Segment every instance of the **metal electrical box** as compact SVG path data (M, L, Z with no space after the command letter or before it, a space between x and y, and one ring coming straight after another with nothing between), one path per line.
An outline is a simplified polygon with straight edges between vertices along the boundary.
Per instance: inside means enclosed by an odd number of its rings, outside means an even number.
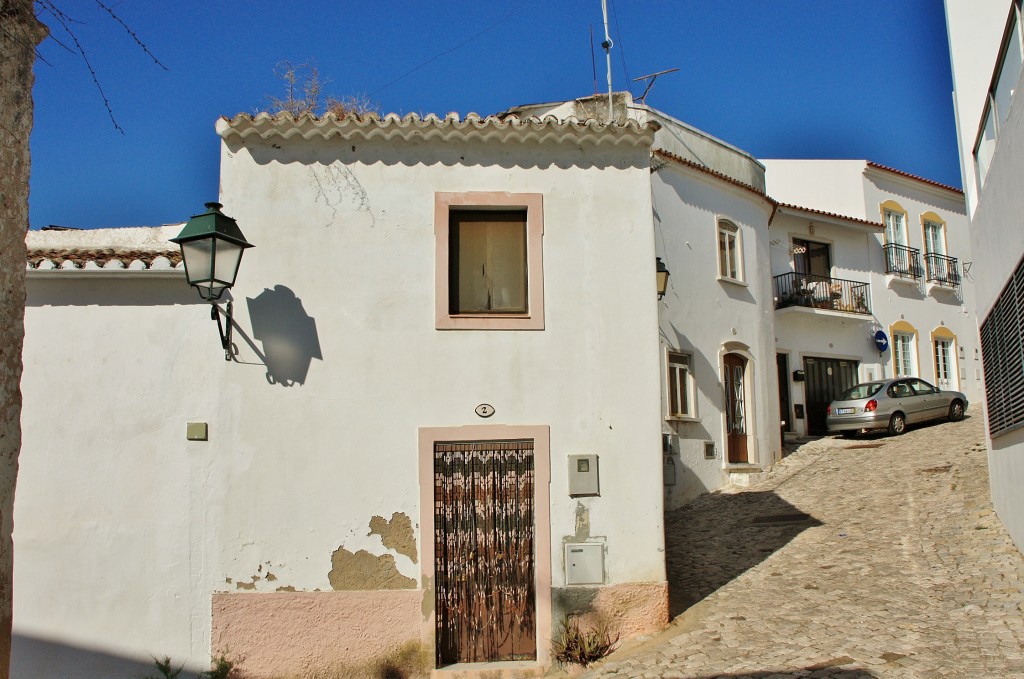
M569 496L599 496L598 456L594 453L585 455L572 455L568 456L569 471L568 476Z
M565 545L565 579L567 585L604 584L604 552L602 543L570 543Z

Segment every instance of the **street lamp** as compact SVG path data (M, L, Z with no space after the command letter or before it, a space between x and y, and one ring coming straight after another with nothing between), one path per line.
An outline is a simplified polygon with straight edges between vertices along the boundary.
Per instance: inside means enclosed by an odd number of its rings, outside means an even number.
M217 302L226 290L234 285L243 251L254 246L246 241L235 220L223 214L219 209L223 206L217 202L209 202L205 204L207 211L191 217L177 237L170 240L180 246L188 284L195 288L203 299L211 302L211 318L216 320L226 360L231 359L232 301L227 302L225 311L226 329L222 326Z
M667 292L668 280L670 273L665 264L660 257L656 257L656 265L657 287L658 299L661 300Z

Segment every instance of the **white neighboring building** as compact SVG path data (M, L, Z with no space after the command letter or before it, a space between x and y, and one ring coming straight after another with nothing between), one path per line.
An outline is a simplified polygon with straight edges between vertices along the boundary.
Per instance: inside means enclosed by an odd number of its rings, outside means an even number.
M974 267L968 235L963 193L957 189L863 160L765 160L769 194L780 203L771 223L771 247L777 311L776 332L780 371L780 394L787 430L800 434L825 434L826 405L844 389L858 382L899 375L916 376L942 388L963 391L972 403L981 405L981 373L976 319L972 309ZM872 338L881 329L888 339L889 348L880 354Z
M1013 94L1020 89L1023 58L1021 0L945 0L962 176L970 212L972 247L976 261L976 302L980 321L986 393L990 475L993 505L1020 550L1024 545L1024 443L1024 351L1021 331L1024 309L1024 231L1019 227L1024 208L1021 178L1024 174L1024 103Z
M768 253L768 223L774 203L765 193L764 167L750 155L654 108L633 101L627 93L617 93L613 102L616 121L657 122L651 166L650 183L657 254L671 272L668 291L659 307L661 354L664 376L662 405L666 508L681 506L698 495L733 482L745 484L752 474L769 469L781 456L773 334L772 291ZM607 118L608 97L598 96L571 101L516 107L513 113L563 119Z
M559 123L553 120L270 118L222 120L221 200L251 243L234 290L234 361L225 361L208 307L187 287L168 240L181 228L30 233L24 388L24 444L16 509L15 678L136 679L152 671L151 656L169 655L196 670L215 652L228 652L252 678L319 672L421 649L431 666L502 658L531 673L549 665L553 627L566 611L603 619L626 636L661 629L668 612L664 559L660 398L662 375L650 190L650 150L656 125ZM186 440L188 423L206 424L208 440ZM514 615L482 623L495 600ZM473 512L476 496L487 495L483 519ZM597 488L578 488L573 480L596 480ZM490 523L477 532L471 518Z

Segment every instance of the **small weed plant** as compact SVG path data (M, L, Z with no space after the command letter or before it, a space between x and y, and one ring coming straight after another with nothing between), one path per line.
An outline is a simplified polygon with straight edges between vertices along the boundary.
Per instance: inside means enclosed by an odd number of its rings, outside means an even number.
M223 654L212 660L210 670L198 673L197 679L231 679L235 663L228 659ZM161 658L153 657L158 675L148 675L143 679L176 679L183 671L183 664L174 669L174 664L168 655Z
M581 628L576 616L566 615L561 624L561 629L552 642L552 650L557 661L561 664L577 664L585 668L608 655L617 647L620 635L611 633L606 624L601 623L594 627L585 629Z

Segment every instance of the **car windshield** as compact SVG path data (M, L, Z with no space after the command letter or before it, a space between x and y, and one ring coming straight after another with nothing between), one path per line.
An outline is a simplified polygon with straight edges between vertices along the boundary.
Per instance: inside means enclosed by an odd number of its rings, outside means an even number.
M858 384L844 392L836 399L842 401L863 399L871 397L878 393L885 383L883 382L872 382L870 383Z

